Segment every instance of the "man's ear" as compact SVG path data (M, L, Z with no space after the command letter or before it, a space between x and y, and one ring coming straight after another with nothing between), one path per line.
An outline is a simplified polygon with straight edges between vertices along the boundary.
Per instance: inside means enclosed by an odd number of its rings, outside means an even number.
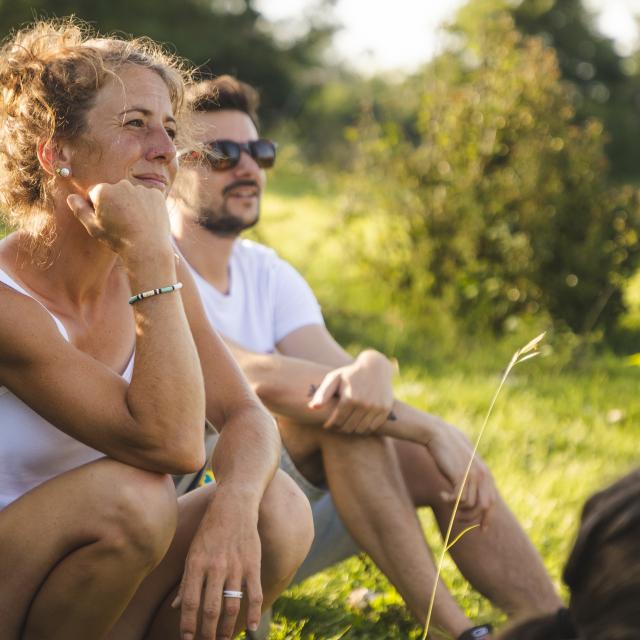
M66 148L54 139L39 142L37 149L37 154L40 165L49 175L56 175L56 169L69 166L70 159L68 151Z

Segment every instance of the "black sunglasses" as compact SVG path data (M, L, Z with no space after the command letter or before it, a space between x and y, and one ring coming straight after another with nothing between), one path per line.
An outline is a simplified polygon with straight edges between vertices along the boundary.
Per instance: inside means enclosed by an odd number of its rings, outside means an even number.
M274 166L276 155L276 143L267 139L258 139L252 141L241 143L230 140L215 140L203 144L207 159L213 169L217 171L224 171L234 168L239 162L243 151L249 154L260 168L266 169ZM179 155L190 157L196 157L198 152L190 151Z

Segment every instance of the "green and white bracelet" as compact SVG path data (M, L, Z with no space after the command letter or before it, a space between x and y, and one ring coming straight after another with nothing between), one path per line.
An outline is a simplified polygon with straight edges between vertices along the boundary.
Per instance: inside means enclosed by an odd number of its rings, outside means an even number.
M177 282L177 283L163 287L150 290L139 293L131 297L128 302L132 305L146 298L164 294L172 292L181 289L183 285L181 282Z

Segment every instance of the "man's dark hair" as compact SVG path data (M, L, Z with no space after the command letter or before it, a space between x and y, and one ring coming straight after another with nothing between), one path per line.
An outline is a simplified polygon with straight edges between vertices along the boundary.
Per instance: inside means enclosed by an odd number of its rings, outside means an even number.
M230 75L222 75L215 78L208 79L195 83L188 87L186 96L188 105L194 112L210 112L226 110L236 110L246 113L251 119L254 124L258 129L258 120L257 111L259 104L259 95L256 89Z

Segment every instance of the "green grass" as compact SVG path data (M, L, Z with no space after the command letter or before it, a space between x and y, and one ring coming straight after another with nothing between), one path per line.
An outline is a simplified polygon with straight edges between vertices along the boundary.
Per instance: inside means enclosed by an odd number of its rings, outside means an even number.
M551 335L542 357L517 366L503 391L480 447L480 454L490 465L502 494L543 556L546 566L560 590L560 573L574 536L582 503L589 494L637 465L640 368L628 366L624 359L585 348L580 359L575 358L575 339L565 334ZM389 318L362 320L357 313L376 283L360 282L360 301L351 307L353 313L332 322L343 338L361 347L370 338L405 355L396 389L398 396L414 405L440 415L462 428L472 438L477 434L491 398L512 352L543 329L535 324L501 340L445 338L443 342L437 334L425 337L418 347ZM353 558L286 592L276 603L272 639L277 640L419 638L422 630L408 615L399 596L367 558ZM339 194L334 193L322 175L297 173L288 175L276 174L264 207L264 221L259 229L259 238L275 247L309 278L326 308L335 309L356 286L351 266L339 240ZM461 606L472 619L502 622L505 618L466 583L449 560L444 567L443 577ZM361 585L384 595L364 611L352 609L346 604L350 592ZM437 557L442 545L430 513L420 513L427 539ZM346 330L347 319L359 324L359 331ZM425 584L425 601L429 597L432 585Z

